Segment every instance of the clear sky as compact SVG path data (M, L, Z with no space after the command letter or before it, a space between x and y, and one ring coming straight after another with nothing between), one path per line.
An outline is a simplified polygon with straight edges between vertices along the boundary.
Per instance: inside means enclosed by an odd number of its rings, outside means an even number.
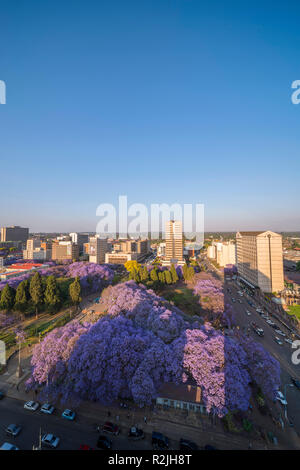
M291 103L291 83L300 78L300 1L278 1L122 0L47 0L1 0L0 5L0 77L7 85L7 105L0 105L1 202L0 225L15 224L29 226L32 231L94 231L97 223L96 208L102 202L115 203L120 194L127 195L129 203L205 203L205 230L271 229L276 230L300 230L299 194L300 154L300 106Z

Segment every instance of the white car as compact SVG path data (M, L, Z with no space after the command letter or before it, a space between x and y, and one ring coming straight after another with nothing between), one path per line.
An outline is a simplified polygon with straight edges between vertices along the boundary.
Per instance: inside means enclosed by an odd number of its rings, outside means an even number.
M285 333L284 334L281 330L277 329L279 330L275 330L276 333L284 337L286 336Z
M292 340L288 338L284 338L284 341L289 344L293 344L293 341Z
M0 448L0 450L19 450L19 448L12 444L5 442L5 444L4 442Z
M41 441L43 446L44 445L53 448L57 448L60 441L60 439L54 435L52 434L47 434L43 435L43 436Z
M249 317L251 314L252 313L248 310L246 310L246 313Z
M44 404L43 404L40 410L42 413L49 414L53 414L55 408L50 404L48 403Z
M275 342L279 345L281 346L283 344L279 338L278 337L274 337Z
M31 411L36 411L39 407L40 406L38 402L30 401L29 401L24 404L24 409Z
M286 406L287 404L287 402L285 398L284 397L283 393L281 391L277 390L275 394L276 401L277 400L281 402L281 404L282 404Z

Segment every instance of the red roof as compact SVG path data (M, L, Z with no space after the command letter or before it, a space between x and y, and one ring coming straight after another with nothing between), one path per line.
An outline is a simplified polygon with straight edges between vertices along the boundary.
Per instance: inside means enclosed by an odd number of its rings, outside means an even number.
M17 264L13 264L8 267L11 268L21 270L28 270L33 268L36 267L36 268L39 267L44 266L40 263L21 263Z

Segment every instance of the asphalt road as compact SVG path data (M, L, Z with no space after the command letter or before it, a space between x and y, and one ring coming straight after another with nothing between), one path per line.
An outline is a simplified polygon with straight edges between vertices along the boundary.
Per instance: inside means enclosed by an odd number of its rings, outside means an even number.
M39 443L40 428L42 434L51 433L60 438L58 450L78 450L81 444L86 444L96 449L96 445L99 434L96 430L92 421L82 417L77 417L74 422L68 421L61 418L60 413L56 410L53 415L45 415L38 411L34 412L28 411L24 409L24 403L18 400L12 399L5 397L0 403L0 446L5 442L13 443L22 450L31 450L33 446L37 447ZM129 430L121 430L121 434L116 437L107 436L113 441L113 450L142 450L151 449L150 435L143 440L139 441L129 441L126 435ZM9 424L17 424L22 426L22 432L15 438L6 435L5 430Z
M256 302L257 301L250 297L244 296L240 297L237 291L241 290L235 281L225 281L224 290L226 302L231 304L235 312L235 317L240 328L250 327L250 336L265 347L279 362L281 367L282 391L284 394L284 385L291 383L291 376L300 379L300 365L293 364L292 357L294 350L291 345L286 343L283 337L276 333L274 329L267 323L255 309L258 307L264 308ZM300 391L294 386L292 387L286 386L286 394L288 403L287 410L288 417L294 424L295 430L300 433ZM270 319L275 323L282 332L286 334L286 338L292 339L289 331L283 325L270 315ZM253 320L258 326L264 330L264 336L260 337L250 326ZM279 345L274 341L275 336L279 337L283 344ZM256 305L252 308L247 302L249 298ZM251 312L250 316L247 315L246 310ZM231 291L231 293L226 292L228 287ZM232 298L236 298L236 302L232 302ZM242 303L237 302L239 298Z

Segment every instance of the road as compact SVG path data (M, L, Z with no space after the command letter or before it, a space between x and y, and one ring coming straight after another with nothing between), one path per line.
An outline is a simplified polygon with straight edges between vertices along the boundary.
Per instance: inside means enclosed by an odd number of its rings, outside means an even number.
M242 329L250 327L250 336L258 342L262 344L266 350L270 352L279 362L281 367L282 391L284 394L284 385L291 383L291 376L300 379L300 366L292 363L292 353L295 351L290 344L286 344L283 337L276 333L274 328L267 324L266 320L254 309L258 307L263 308L257 301L250 297L247 297L245 294L241 297L238 293L241 289L236 281L225 281L224 288L225 302L231 304L235 312L235 316L238 326ZM300 391L294 386L292 387L286 386L288 406L287 409L289 419L293 421L296 431L300 432ZM287 337L291 339L290 332L283 325L270 315L269 317ZM250 326L253 321L264 330L264 336L260 337ZM274 339L276 335L282 341L282 345L277 344ZM255 305L255 307L251 307L246 300L250 299ZM249 317L246 312L247 310L252 313ZM230 293L226 290L230 288ZM233 297L236 301L232 301Z
M81 444L85 444L95 448L99 434L95 429L95 423L85 417L77 416L74 422L69 421L62 419L57 409L53 415L45 415L39 411L33 412L24 409L24 402L6 397L0 403L0 414L1 418L0 425L0 446L5 442L13 443L22 450L31 450L33 446L37 447L39 443L40 428L42 433L51 433L60 438L59 449L64 450L78 450ZM139 441L129 441L126 435L128 430L121 430L121 434L116 437L107 436L113 441L113 449L120 450L142 450L151 449L150 435L143 440ZM15 439L6 435L5 430L9 424L17 424L22 426L22 431Z

